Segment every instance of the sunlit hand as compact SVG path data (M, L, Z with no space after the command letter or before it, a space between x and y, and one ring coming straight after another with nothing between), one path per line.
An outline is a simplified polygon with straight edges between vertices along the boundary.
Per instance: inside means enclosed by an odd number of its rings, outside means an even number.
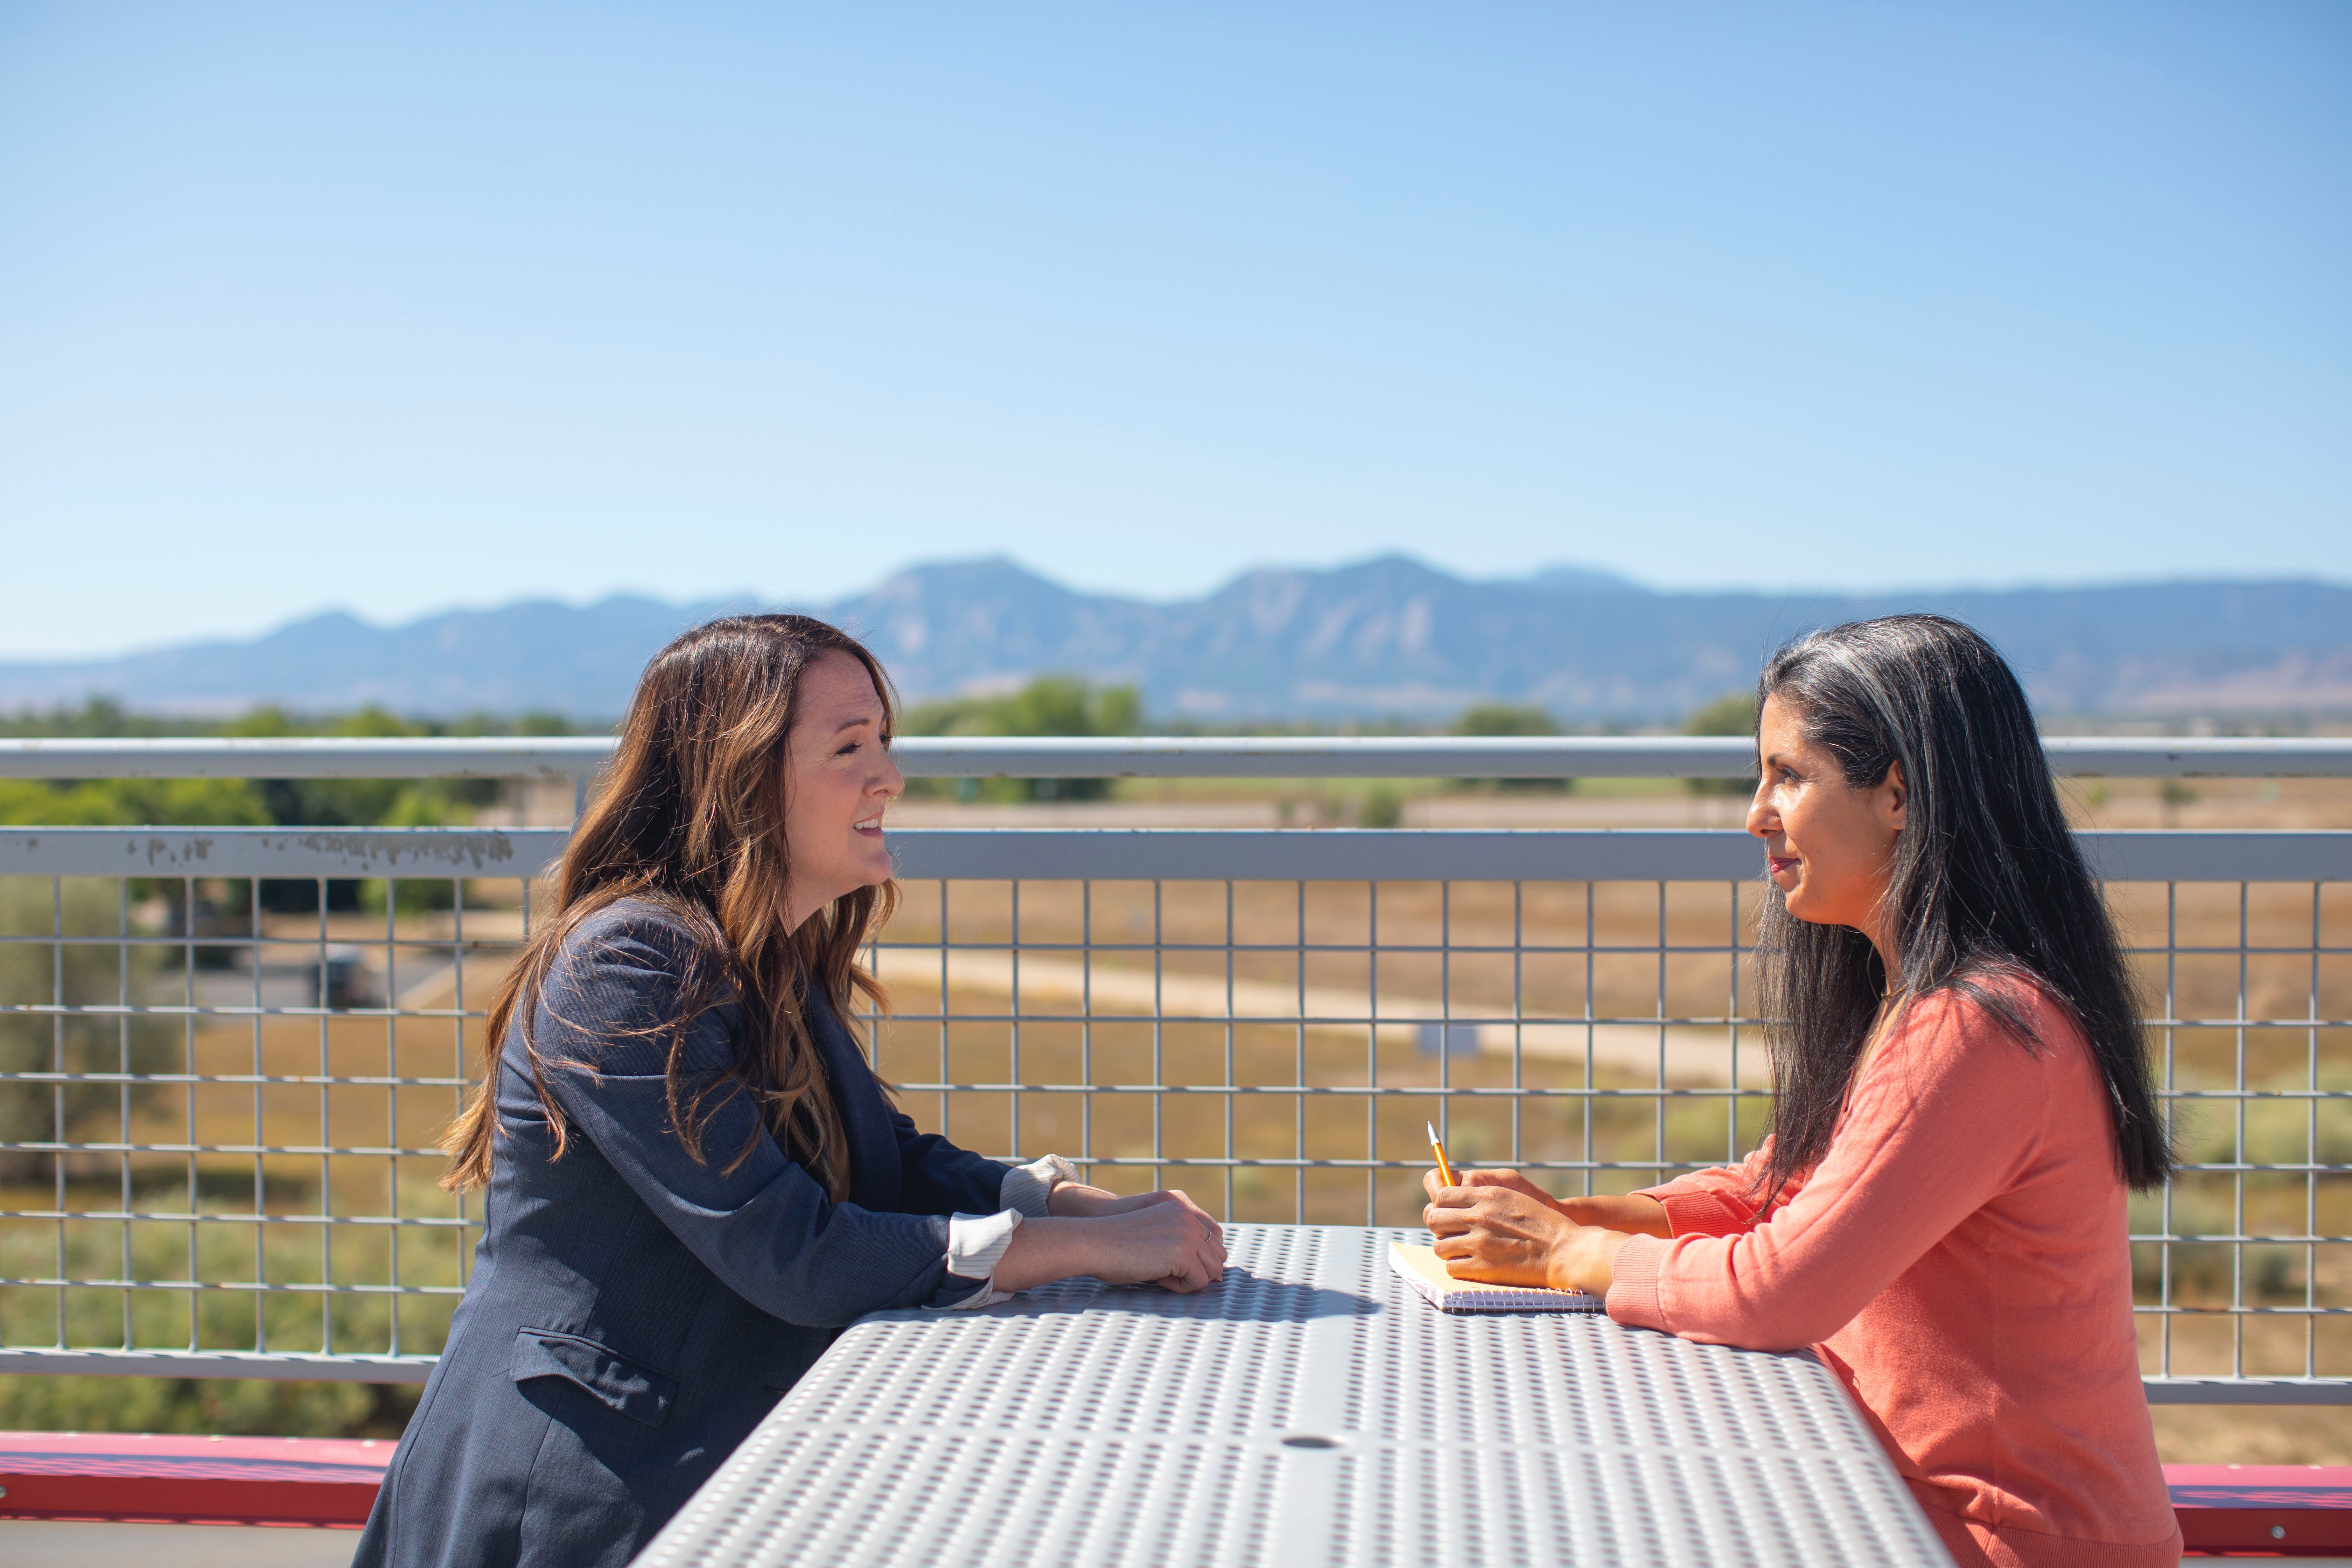
M1208 1218L1204 1211L1181 1190L1161 1190L1127 1197L1102 1189L1074 1183L1064 1183L1055 1187L1048 1200L1048 1213L1058 1217L1099 1217L1135 1211L1161 1204L1177 1204Z
M1096 1260L1089 1271L1107 1283L1158 1283L1169 1290L1192 1292L1222 1279L1227 1257L1219 1225L1181 1193L1170 1192L1163 1202L1150 1204L1089 1222L1096 1226Z
M1083 1273L1109 1283L1157 1283L1174 1291L1195 1291L1222 1279L1227 1258L1221 1226L1184 1193L1172 1189L1128 1198L1076 1184L1063 1184L1049 1196L1049 1215L1026 1220L1013 1233L992 1277L997 1289L1013 1291Z
M1196 1205L1171 1201L1153 1204L1115 1214L1086 1217L1050 1215L1027 1219L1013 1233L992 1277L998 1290L1016 1291L1076 1275L1090 1275L1108 1284L1156 1283L1176 1291L1195 1291L1222 1279L1227 1259L1220 1226Z
M1557 1209L1560 1204L1536 1184L1515 1169L1458 1169L1456 1185L1462 1188L1489 1186L1514 1192ZM1433 1199L1444 1188L1442 1179L1433 1169L1424 1173L1423 1187Z
M1433 1248L1454 1277L1486 1282L1606 1292L1612 1279L1614 1254L1625 1238L1624 1233L1574 1223L1552 1199L1518 1177L1515 1182L1482 1182L1451 1187L1426 1183L1434 1189L1423 1218L1436 1238Z
M1664 1207L1657 1199L1641 1194L1608 1195L1555 1198L1515 1169L1477 1169L1456 1172L1458 1185L1464 1187L1494 1186L1512 1191L1549 1205L1575 1224L1626 1233L1670 1237L1673 1233ZM1444 1185L1433 1169L1424 1174L1424 1189L1433 1200Z

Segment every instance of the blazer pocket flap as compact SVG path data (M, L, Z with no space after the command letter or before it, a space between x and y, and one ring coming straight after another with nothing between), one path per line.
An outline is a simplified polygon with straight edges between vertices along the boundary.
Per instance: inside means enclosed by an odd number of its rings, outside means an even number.
M606 1346L583 1337L556 1331L524 1328L518 1332L510 1362L509 1377L519 1383L540 1377L556 1377L573 1384L625 1416L649 1426L661 1424L677 1392L676 1378L622 1356Z

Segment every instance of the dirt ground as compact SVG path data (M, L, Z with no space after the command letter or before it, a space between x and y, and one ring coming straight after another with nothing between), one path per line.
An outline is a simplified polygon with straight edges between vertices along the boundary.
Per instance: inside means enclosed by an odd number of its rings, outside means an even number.
M2151 1409L2161 1460L2169 1464L2352 1465L2352 1407L2203 1406L2159 1405Z

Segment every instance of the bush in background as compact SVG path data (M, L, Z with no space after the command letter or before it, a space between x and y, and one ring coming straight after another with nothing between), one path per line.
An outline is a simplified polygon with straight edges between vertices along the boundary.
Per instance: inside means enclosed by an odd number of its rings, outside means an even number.
M1685 719L1681 733L1692 736L1752 736L1756 733L1759 706L1753 689L1728 693L1693 710ZM1691 793L1701 795L1743 797L1754 795L1758 780L1752 775L1744 779L1695 778L1684 781Z
M1558 735L1560 731L1551 714L1543 708L1485 702L1466 709L1447 730L1449 734L1465 737L1534 737ZM1544 778L1457 781L1460 787L1474 788L1487 786L1508 791L1564 793L1573 788L1574 780Z
M134 1432L174 1434L397 1439L415 1408L422 1385L368 1384L335 1382L7 1374L0 1377L0 1429L23 1431Z
M1012 692L992 697L966 697L914 705L900 715L900 734L1025 737L1079 737L1139 734L1143 717L1140 694L1134 686L1095 687L1076 677L1044 676ZM1110 794L1113 781L1103 779L992 779L910 780L909 794L1000 802L1103 799Z

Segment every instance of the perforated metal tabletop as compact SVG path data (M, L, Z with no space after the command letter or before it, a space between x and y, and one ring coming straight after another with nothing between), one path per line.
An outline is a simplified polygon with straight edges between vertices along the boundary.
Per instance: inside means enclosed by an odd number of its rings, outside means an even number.
M1226 1230L1232 1267L1223 1283L1194 1296L1069 1280L977 1313L876 1313L849 1329L637 1560L638 1568L714 1565L1312 1564L1463 1568L1489 1564L1948 1564L1934 1532L1834 1379L1813 1359L1701 1345L1582 1315L1446 1316L1427 1306L1388 1269L1386 1243L1423 1233L1346 1227L1234 1226Z

